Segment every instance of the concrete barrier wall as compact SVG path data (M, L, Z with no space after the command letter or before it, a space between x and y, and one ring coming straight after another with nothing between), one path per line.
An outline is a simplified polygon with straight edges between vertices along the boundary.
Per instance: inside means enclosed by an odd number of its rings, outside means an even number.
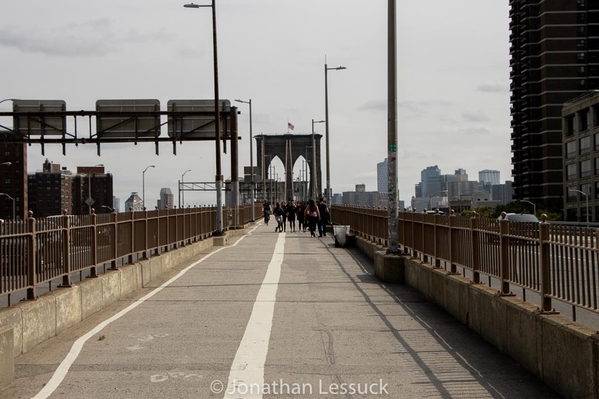
M397 273L383 269L391 267L403 270L405 283L421 292L429 300L445 310L455 318L465 324L483 338L533 373L547 385L562 395L569 398L599 398L599 339L597 331L574 323L559 314L544 314L539 311L537 306L513 296L501 297L496 290L483 284L473 284L470 280L409 257L403 257L403 261L383 262L377 258L386 256L383 252L377 253L380 247L357 237L357 245L360 250L375 261L375 274L385 281L385 276L392 276Z
M213 246L213 238L211 237L147 259L106 273L98 277L75 283L71 288L60 288L40 296L37 300L18 303L11 307L0 310L0 355L7 352L13 358L29 351L42 342L62 332L127 295L145 286L165 272L191 259ZM243 235L245 230L240 229L227 232L227 237L237 237ZM0 367L0 389L1 381L5 381ZM10 331L11 339L6 338L9 333L5 331Z
M0 388L8 386L14 379L14 359L12 347L14 346L13 341L14 334L12 328L0 328Z

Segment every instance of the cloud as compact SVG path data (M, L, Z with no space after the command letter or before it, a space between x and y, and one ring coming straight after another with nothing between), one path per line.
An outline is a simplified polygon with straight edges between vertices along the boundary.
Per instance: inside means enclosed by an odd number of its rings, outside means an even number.
M479 136L484 135L488 135L490 134L490 130L484 127L474 127L470 128L464 128L458 129L458 133L468 135L474 135Z
M482 122L489 121L490 119L487 115L479 111L480 112L473 112L465 111L463 112L462 113L462 118L469 122Z
M358 107L358 110L363 111L387 111L387 100L372 100L363 104L362 106Z
M150 43L167 40L169 36L165 31L141 32L133 29L123 32L115 32L114 24L108 19L104 18L56 27L31 26L26 29L13 26L7 26L0 28L0 47L5 47L17 49L25 53L41 54L54 57L91 57L104 56L118 51L124 44L135 43Z
M428 100L424 101L402 101L398 103L399 110L405 109L416 115L424 115L428 113L427 110L433 107L446 107L454 104L450 101L444 100ZM358 110L363 111L387 111L387 99L383 100L371 100L358 107Z
M500 93L508 91L508 87L509 87L507 83L500 81L496 81L492 82L487 82L483 83L478 86L477 85L476 91L485 92L496 93Z

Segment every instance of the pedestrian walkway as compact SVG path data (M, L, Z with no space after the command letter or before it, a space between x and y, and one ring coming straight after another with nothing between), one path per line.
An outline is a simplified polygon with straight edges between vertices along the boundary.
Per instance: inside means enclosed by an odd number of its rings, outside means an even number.
M381 283L372 273L372 263L356 251L334 247L332 237L312 238L309 233L276 233L274 224L248 229L248 234L224 247L212 249L133 296L117 303L16 359L16 383L0 393L1 398L291 398L555 398L560 397L518 365L408 287Z

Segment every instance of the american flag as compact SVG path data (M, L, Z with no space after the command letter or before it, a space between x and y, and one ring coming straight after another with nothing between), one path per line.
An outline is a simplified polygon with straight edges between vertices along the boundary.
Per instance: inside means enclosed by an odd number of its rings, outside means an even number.
M294 130L294 125L289 122L288 123L288 129L293 130Z

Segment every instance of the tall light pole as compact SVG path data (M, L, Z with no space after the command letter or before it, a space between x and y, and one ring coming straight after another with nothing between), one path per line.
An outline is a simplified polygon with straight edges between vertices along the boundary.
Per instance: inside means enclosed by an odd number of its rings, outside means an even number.
M326 192L325 199L326 197L326 202L330 207L330 159L329 136L329 125L328 102L328 70L343 70L347 68L343 66L329 68L325 60L324 68L325 74L325 117L326 151Z
M326 121L324 120L315 121L313 118L312 121L312 135L311 139L312 143L312 166L311 170L314 180L312 184L313 189L312 192L312 196L316 201L316 194L318 190L317 184L318 184L316 165L317 163L315 162L316 158L316 152L314 123L323 123ZM328 140L327 142L327 174L328 172ZM328 186L328 173L327 175L327 188ZM330 207L330 205L327 198L327 203ZM328 139L328 133L327 136Z
M570 189L567 191L572 192L576 192L585 195L586 201L586 220L587 228L589 228L589 195L586 193L580 190L574 189Z
M179 189L179 207L180 209L183 204L183 208L185 204L184 195L184 190L182 194L181 189L180 187ZM181 180L181 184L185 183L184 182L184 177L187 172L191 171L191 169L187 169L182 175Z
M93 199L91 193L92 192L91 187L91 177L93 172L96 167L102 167L105 165L101 164L97 164L92 167L88 172L88 198L86 202L87 202L88 206L88 214L92 214L92 206L95 201Z
M5 193L0 193L0 196L5 196L12 201L12 218L14 221L16 216L15 207L15 199L9 195Z
M145 175L146 171L150 168L155 168L155 165L149 165L143 170L142 175L142 202L143 208L145 211Z
M222 210L222 186L223 178L221 170L220 125L220 106L218 76L217 36L216 19L216 11L215 0L212 0L211 5L200 5L192 3L183 5L186 8L193 8L212 7L213 41L213 53L214 85L215 125L216 136L215 138L216 166L215 185L216 191L216 203L217 207L216 218L216 234L221 235L223 231Z
M387 43L388 65L387 69L388 75L388 118L387 141L388 167L388 215L387 219L388 237L388 243L387 254L391 254L395 255L399 254L398 219L399 214L398 207L397 146L398 137L397 108L397 59L396 55L397 39L396 14L396 0L388 0L388 38Z
M253 167L253 138L252 107L252 100L247 101L239 100L241 99L236 99L237 102L244 103L249 105L249 112L250 134L250 186L251 208L251 222L255 221L255 211L254 207L255 201L254 172Z
M536 215L536 204L533 203L533 202L526 200L520 200L520 202L523 202L533 205L533 215L537 216Z

